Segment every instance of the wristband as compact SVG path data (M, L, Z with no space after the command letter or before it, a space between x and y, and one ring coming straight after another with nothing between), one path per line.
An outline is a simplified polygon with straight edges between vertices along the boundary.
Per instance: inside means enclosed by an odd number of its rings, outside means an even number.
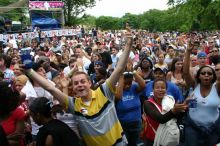
M79 66L78 69L79 71L83 71L83 67L81 66Z
M33 70L31 68L31 70L27 72L27 76L31 78L33 74Z

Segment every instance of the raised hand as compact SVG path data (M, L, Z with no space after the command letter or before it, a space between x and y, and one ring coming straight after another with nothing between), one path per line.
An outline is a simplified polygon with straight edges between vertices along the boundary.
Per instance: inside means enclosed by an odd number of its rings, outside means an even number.
M192 51L194 47L194 43L192 42L195 42L191 39L188 40L187 51L191 52Z
M127 45L131 46L133 42L132 32L130 27L128 23L126 23L126 29L125 38Z
M187 110L188 106L185 101L183 104L175 104L172 110L173 113L175 114L181 112L185 112Z
M70 79L69 78L64 76L62 72L60 75L60 84L62 87L63 88L67 88L68 87L70 83Z

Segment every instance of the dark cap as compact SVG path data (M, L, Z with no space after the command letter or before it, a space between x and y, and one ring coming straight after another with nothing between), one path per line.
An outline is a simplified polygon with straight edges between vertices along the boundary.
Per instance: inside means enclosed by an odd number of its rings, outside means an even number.
M45 97L40 97L35 99L34 99L32 103L31 103L29 107L30 111L34 112L35 113L39 113L47 117L50 117L51 113L52 105L53 107L52 101L51 101Z
M95 64L96 65L104 66L104 64L100 61L96 61Z
M159 71L165 74L167 73L167 70L166 69L162 69L158 67L156 67L155 69L154 67L154 72Z
M56 51L55 54L59 56L63 56L62 55L61 51Z

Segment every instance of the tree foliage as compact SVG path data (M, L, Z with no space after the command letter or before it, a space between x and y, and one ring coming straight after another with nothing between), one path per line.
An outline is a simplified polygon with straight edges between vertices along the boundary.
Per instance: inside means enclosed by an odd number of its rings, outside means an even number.
M204 30L207 30L220 29L220 0L168 0L167 4L171 7L167 10L162 10L164 11L154 9L144 12L143 14L137 15L132 14L128 13L126 14L122 17L117 20L123 24L127 21L133 28L138 29L145 29L151 31L170 31L174 30L179 31ZM107 26L109 30L110 26L111 23L105 22L108 21L112 21L108 19L103 19L102 23L106 23L110 25ZM102 29L106 29L107 28L101 26L103 26L104 25L99 23L98 27ZM123 29L123 25L121 25L120 29Z
M76 24L80 22L80 19L77 17L81 14L82 15L84 11L88 8L95 6L95 4L97 0L61 0L65 3L64 8L64 15L65 21L67 25L72 25ZM4 17L7 17L14 20L19 20L19 19L24 17L25 16L21 14L23 14L26 12L22 9L12 9L12 7L27 7L27 1L29 0L0 0L0 6L3 7L7 8L7 9L3 9L9 11L8 13L3 13ZM8 6L8 8L6 7ZM1 9L0 11L1 13ZM26 11L27 13L27 10Z
M9 18L13 20L17 20L22 19L23 21L24 17L24 13L28 10L24 8L27 7L27 0L0 0L0 7L2 7L0 11L0 16L2 16L6 18ZM14 7L16 8L13 8Z
M66 25L71 25L76 24L80 21L79 20L77 17L81 14L87 9L85 8L89 8L95 6L96 0L62 0L65 4L64 12L65 16L65 21Z

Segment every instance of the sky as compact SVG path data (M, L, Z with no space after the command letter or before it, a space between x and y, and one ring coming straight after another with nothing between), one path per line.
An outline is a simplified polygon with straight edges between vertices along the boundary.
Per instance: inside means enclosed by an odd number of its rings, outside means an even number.
M168 0L100 0L102 1L97 0L96 5L95 7L91 8L86 10L86 13L97 17L102 16L106 16L121 17L126 13L136 14L140 14L151 9L155 9L164 10L168 8L168 7L166 4Z

